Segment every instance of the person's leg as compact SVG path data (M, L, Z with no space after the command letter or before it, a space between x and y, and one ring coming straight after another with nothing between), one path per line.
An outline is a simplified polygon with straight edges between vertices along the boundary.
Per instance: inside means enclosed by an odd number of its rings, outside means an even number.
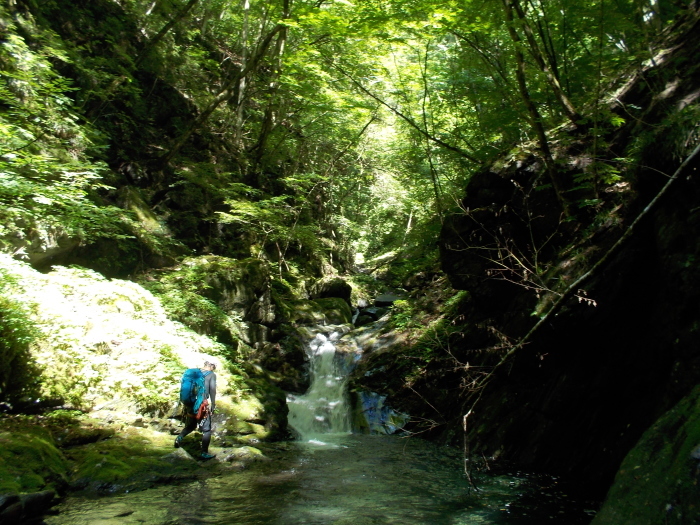
M205 459L209 459L215 455L209 453L208 451L211 439L212 427L211 414L207 414L209 415L204 419L202 421L200 425L200 430L202 434L201 457Z
M190 417L189 412L186 417L186 424L184 428L176 438L174 446L177 448L179 448L184 438L193 431L195 430L197 423L195 417Z

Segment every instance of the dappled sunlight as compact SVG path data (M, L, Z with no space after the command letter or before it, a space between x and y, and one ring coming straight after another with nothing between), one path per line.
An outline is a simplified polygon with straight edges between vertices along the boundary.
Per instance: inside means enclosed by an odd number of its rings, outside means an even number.
M177 397L180 375L185 368L199 366L206 359L214 360L221 347L209 338L197 334L178 323L169 320L159 302L152 294L133 282L107 279L96 273L85 269L58 267L46 274L39 273L26 264L1 254L0 259L5 276L16 281L9 286L13 297L31 306L31 318L41 332L41 336L32 347L31 352L42 371L42 398L63 400L61 404L87 409L119 404L122 410L141 412L166 412ZM225 369L220 374L220 389L226 390L229 379Z

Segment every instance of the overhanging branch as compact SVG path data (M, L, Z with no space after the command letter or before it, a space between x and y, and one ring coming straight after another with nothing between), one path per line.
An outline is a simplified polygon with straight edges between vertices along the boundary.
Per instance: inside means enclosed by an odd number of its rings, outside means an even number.
M457 154L473 163L481 164L481 161L469 153L456 146L449 144L429 133L415 122L415 121L381 98L366 88L348 72L337 64L327 58L328 63L340 73L351 81L351 83L368 96L384 106L407 123L430 141L444 148Z

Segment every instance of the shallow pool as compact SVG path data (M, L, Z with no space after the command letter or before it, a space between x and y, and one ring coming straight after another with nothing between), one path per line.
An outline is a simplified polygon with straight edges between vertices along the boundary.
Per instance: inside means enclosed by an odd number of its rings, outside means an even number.
M546 523L566 525L587 524L592 518L592 510L569 496L554 478L516 473L480 472L473 477L479 491L472 489L462 470L461 452L413 438L343 434L325 437L323 442L285 444L271 454L272 460L254 463L244 471L231 471L206 480L95 499L69 498L57 508L58 514L45 518L48 525L185 524L235 524L246 525L269 524L343 524L352 525L375 524L451 524L505 524L532 525Z

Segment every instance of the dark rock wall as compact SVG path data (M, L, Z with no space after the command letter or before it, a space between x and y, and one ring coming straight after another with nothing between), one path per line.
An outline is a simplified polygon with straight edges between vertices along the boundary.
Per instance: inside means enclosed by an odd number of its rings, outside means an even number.
M572 298L538 330L528 344L496 371L470 416L470 443L479 451L501 454L528 467L573 473L600 490L606 490L623 458L649 426L700 382L700 254L700 182L697 177L700 161L696 157L623 247L582 286L596 305ZM645 127L633 120L611 136L611 150L637 156L619 184L610 186L603 198L607 214L583 212L573 221L561 221L556 201L548 190L532 191L544 182L537 175L541 170L534 157L512 155L474 176L467 188L463 213L451 217L442 229L442 265L455 288L469 290L471 300L465 307L465 332L477 334L479 326L491 325L514 342L526 334L557 296L527 288L528 282L511 274L494 272L493 251L485 253L482 247L501 238L501 247L534 258L533 246L544 246L537 254L543 266L542 280L550 289L561 291L593 265L615 242L697 144L697 95L700 84L697 65L678 70L699 49L696 13L684 26L689 33L670 42L671 54L662 62L639 73L621 93L620 109L629 102L644 108ZM557 152L571 180L585 159L586 143L574 135L568 138L569 146ZM443 408L449 419L444 437L458 440L462 415L473 405L476 395L464 396ZM497 352L485 353L467 337L456 353L473 364L492 366L498 361ZM498 342L482 336L481 348Z

